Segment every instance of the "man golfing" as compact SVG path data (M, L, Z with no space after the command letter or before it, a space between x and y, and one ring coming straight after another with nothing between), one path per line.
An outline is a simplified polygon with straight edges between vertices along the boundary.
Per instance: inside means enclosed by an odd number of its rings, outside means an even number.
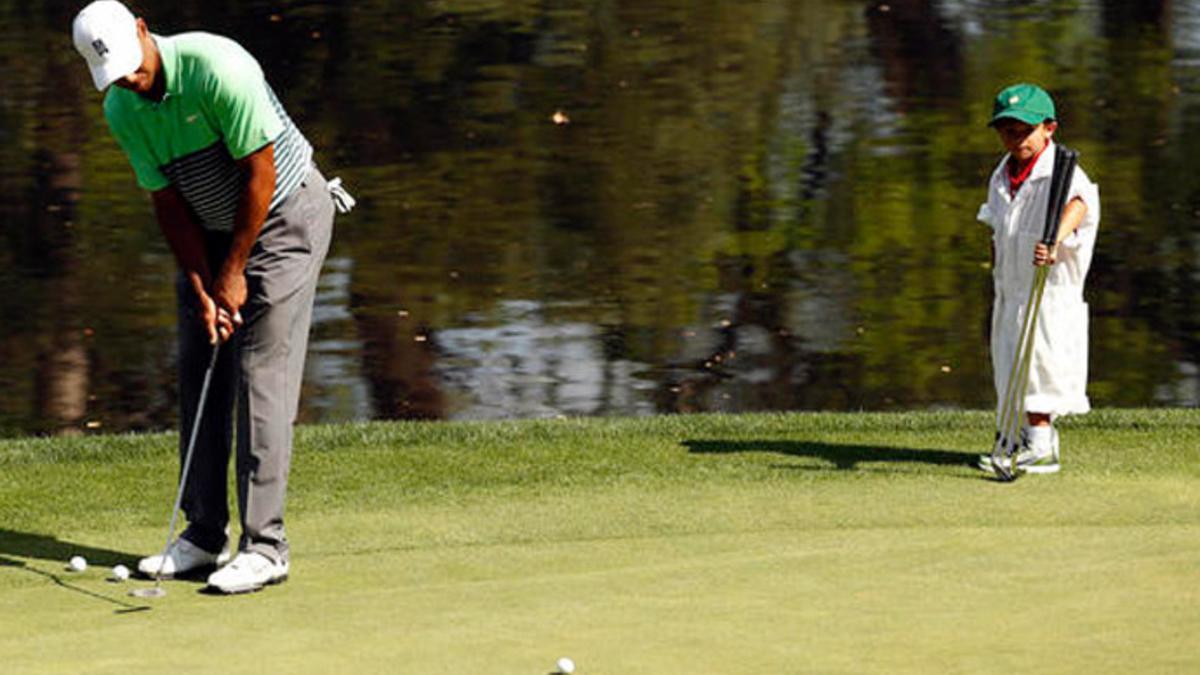
M999 466L997 453L982 455L979 467L1010 479L1022 473L1045 474L1060 470L1059 438L1052 422L1061 415L1086 413L1091 409L1086 393L1088 346L1088 308L1083 298L1083 288L1093 254L1100 217L1099 189L1073 161L1056 161L1056 146L1052 139L1059 125L1051 95L1034 84L1015 84L997 94L989 126L995 129L1007 153L990 176L987 202L980 207L978 219L993 229L994 306L992 319L991 354L998 405L998 443L1013 441L1012 466ZM1010 440L1006 431L1009 418L1019 430ZM1066 204L1059 213L1046 214L1059 204ZM1051 218L1058 231L1045 227ZM1053 189L1056 176L1061 184Z
M164 553L140 560L139 571L156 579L203 572L229 560L227 480L235 404L237 427L237 490L242 532L236 558L208 576L208 585L223 593L247 592L287 579L290 553L283 518L295 420L317 278L330 244L335 209L346 211L353 202L334 180L332 189L312 163L312 148L281 106L254 57L232 40L200 31L161 37L117 0L98 0L86 6L73 20L73 44L86 61L97 90L106 91L103 110L112 134L129 159L139 186L150 192L158 224L178 263L177 286L182 469L178 496L189 525L173 542L174 517Z

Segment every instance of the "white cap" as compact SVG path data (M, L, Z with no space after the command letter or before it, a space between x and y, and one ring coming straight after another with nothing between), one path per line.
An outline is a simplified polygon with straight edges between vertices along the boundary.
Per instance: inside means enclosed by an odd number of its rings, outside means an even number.
M142 46L138 37L136 19L126 6L116 0L96 0L80 11L73 23L73 38L75 47L88 63L96 88L102 91L115 81L133 73L139 68L143 60Z

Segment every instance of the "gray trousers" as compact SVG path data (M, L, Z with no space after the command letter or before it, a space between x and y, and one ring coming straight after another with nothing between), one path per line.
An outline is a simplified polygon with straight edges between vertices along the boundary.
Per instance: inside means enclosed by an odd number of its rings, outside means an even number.
M248 299L240 311L245 322L221 348L200 427L182 507L189 523L182 536L207 551L219 552L226 543L229 517L227 475L235 416L237 432L237 494L242 533L238 550L259 552L277 562L289 559L283 518L293 436L317 280L331 241L334 209L325 179L314 167L299 187L268 215L246 265ZM177 282L181 424L180 455L183 459L211 349L200 318L197 299L182 274ZM207 235L208 262L215 275L229 248L230 234L210 231Z

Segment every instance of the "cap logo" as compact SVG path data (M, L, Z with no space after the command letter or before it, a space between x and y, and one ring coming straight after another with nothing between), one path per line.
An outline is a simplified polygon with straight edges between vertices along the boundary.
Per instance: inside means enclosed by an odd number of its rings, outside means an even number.
M1019 103L1021 97L1014 95L1008 99L1008 103L1011 105L1015 105L1015 104Z
M98 56L102 57L110 51L107 47L102 39L95 39L91 44L93 48L96 52Z

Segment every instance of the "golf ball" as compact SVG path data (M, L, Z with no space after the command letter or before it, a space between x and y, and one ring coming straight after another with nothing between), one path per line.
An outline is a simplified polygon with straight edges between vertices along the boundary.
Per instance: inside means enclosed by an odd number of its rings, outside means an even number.
M68 564L70 569L77 572L81 572L87 570L87 562L84 557L76 555L71 558Z
M112 577L114 580L119 582L128 580L130 576L130 571L126 566L119 564L112 568Z
M573 673L575 669L575 664L572 659L565 657L557 659L556 665L559 672L565 674Z

